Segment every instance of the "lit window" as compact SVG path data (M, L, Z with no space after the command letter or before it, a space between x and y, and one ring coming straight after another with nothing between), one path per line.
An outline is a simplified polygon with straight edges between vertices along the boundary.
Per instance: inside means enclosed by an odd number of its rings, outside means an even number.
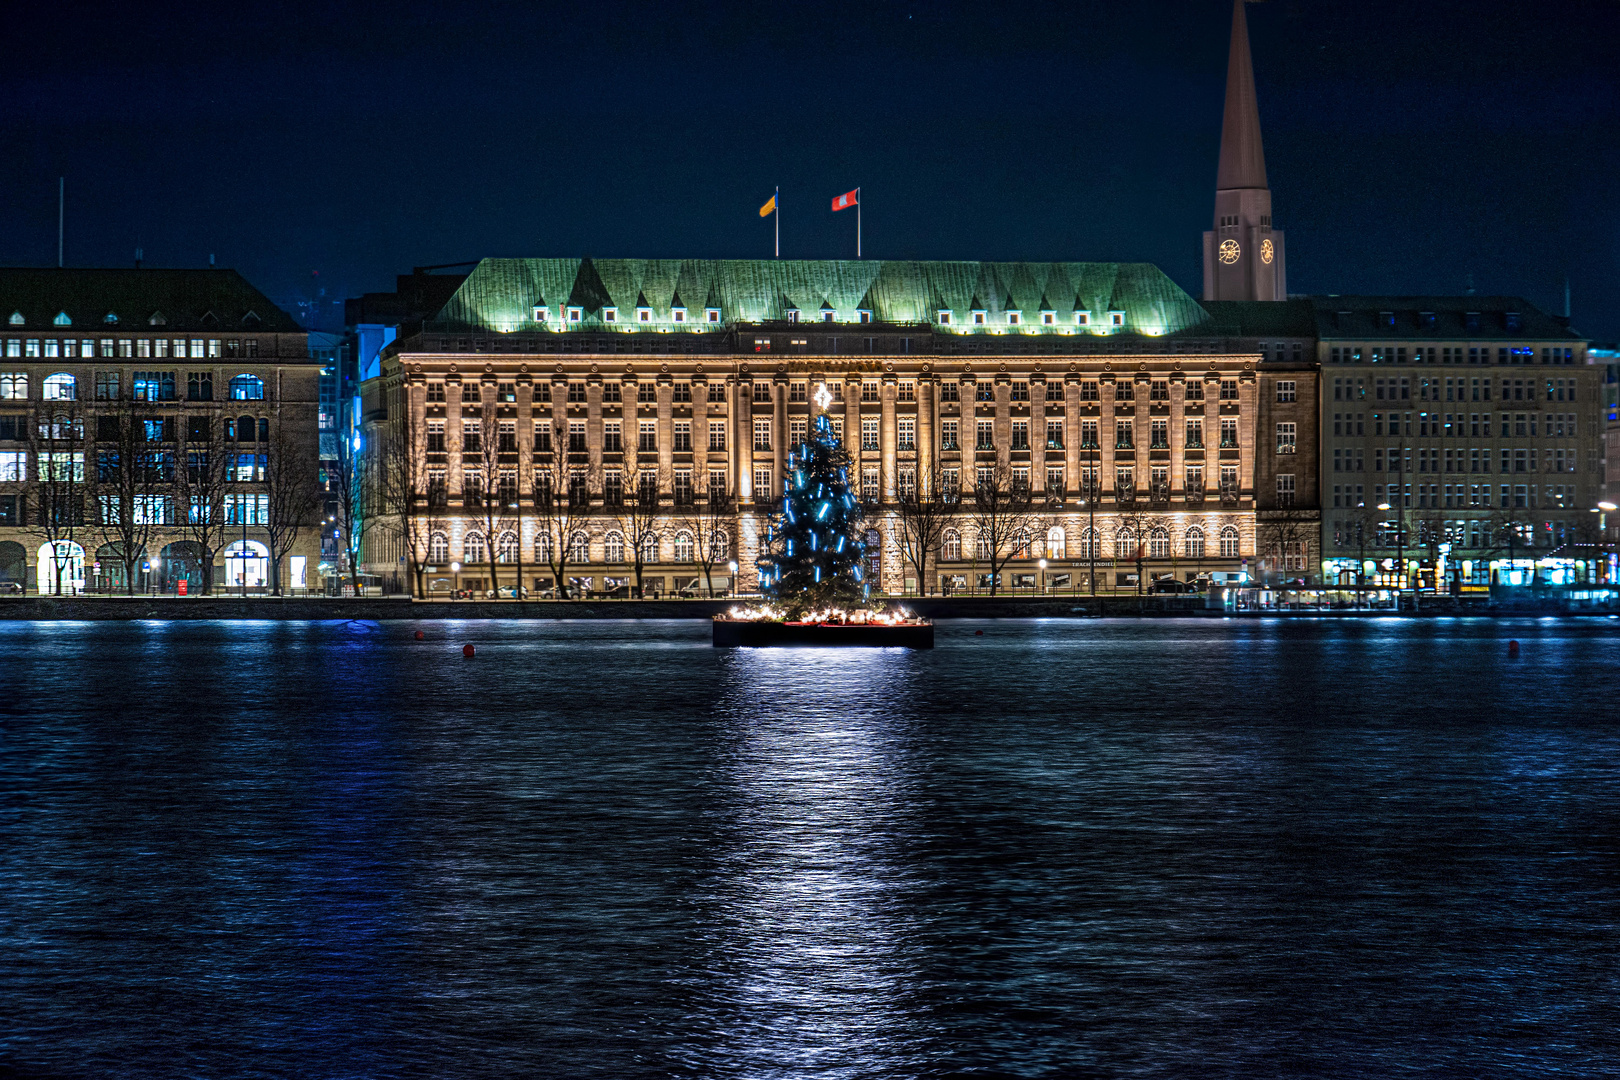
M1021 325L1021 311L1014 310L1006 312L1009 325Z
M721 308L710 307L705 309L705 315L707 323L721 323Z
M1121 311L1110 311L1110 324L1115 327L1122 327L1124 323L1125 312Z
M578 323L582 321L583 311L582 307L571 306L566 309L566 318L569 323Z
M1090 326L1090 310L1080 310L1076 312L1076 323L1080 326Z
M610 323L616 322L618 312L616 307L604 307L602 313L603 321Z
M872 320L872 311L864 309L857 309L859 323L870 323Z
M972 320L974 325L985 325L987 312L983 310L974 310L972 313Z
M688 310L684 307L676 307L671 309L672 321L676 323L685 323Z
M1041 315L1043 325L1055 325L1055 320L1056 312L1049 310L1042 310Z
M651 308L641 307L636 308L637 321L643 323L647 323L651 321Z
M952 312L948 310L941 310L937 312L938 325L952 325Z
M549 321L549 307L544 305L535 305L532 310L533 322L544 324Z

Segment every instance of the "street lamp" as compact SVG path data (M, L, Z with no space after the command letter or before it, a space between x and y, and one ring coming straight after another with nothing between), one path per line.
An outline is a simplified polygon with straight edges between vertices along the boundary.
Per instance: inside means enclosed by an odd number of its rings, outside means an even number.
M1044 572L1048 565L1048 561L1044 556L1037 560L1038 567L1041 572L1040 591L1044 592L1046 581Z
M459 572L462 565L457 561L452 561L450 566L453 576L453 594L452 599L459 599Z

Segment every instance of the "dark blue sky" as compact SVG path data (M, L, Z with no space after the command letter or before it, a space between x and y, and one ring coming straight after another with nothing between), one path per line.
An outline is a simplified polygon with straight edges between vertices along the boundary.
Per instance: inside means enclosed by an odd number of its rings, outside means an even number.
M204 266L211 252L284 302L321 283L332 297L385 287L409 266L501 255L768 257L771 226L755 210L781 184L784 256L854 256L853 214L830 215L830 197L861 184L868 257L1151 260L1197 295L1201 231L1210 225L1230 12L1223 0L1096 5L1027 2L736 6L490 4L474 8L403 1L386 9L338 2L305 9L252 5L32 5L10 13L0 118L0 262L22 266L55 261L56 176L67 175L69 265L128 265L139 245L151 266ZM1276 220L1287 231L1292 292L1461 292L1470 275L1480 292L1519 293L1554 311L1570 278L1577 329L1601 339L1620 334L1620 93L1614 60L1620 5L1602 2L1438 3L1272 0L1248 10Z

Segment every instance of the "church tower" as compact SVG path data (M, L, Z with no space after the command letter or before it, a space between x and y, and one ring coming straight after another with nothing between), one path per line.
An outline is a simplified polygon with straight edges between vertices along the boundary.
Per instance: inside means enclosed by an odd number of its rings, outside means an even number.
M1284 233L1272 228L1271 197L1267 182L1245 13L1245 0L1235 0L1216 192L1214 230L1203 233L1204 300L1286 300Z

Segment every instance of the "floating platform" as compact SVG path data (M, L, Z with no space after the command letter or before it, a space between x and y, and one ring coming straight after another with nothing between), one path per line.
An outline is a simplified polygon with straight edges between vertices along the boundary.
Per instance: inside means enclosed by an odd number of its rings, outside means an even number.
M928 649L934 647L934 625L925 621L892 625L869 624L806 623L717 619L713 622L713 646L718 647L769 647L792 646L881 647Z

